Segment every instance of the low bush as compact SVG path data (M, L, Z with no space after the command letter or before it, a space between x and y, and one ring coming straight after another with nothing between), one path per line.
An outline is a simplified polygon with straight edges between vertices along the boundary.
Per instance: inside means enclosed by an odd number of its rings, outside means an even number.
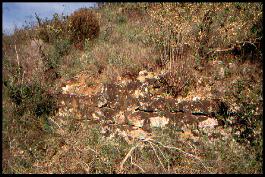
M55 112L56 108L56 101L55 97L54 97L48 93L47 88L46 88L42 86L37 82L30 84L12 84L8 81L5 81L4 84L8 90L8 94L12 102L14 102L17 106L18 111L16 112L21 116L23 116L24 112L30 111L28 112L30 112L37 117L39 117L43 115L49 115Z
M96 15L93 11L90 10L85 8L82 8L77 11L76 11L69 17L68 21L70 33L70 37L74 42L75 43L83 43L85 40L86 39L92 40L98 37L99 35L100 29L99 22Z
M209 3L211 4L197 3L192 4L186 3L163 3L159 4L151 4L147 9L147 14L151 16L152 26L146 29L147 33L150 35L151 41L157 45L164 43L170 34L169 31L172 31L177 34L176 40L180 43L186 43L190 45L193 50L193 56L197 55L202 59L208 60L208 53L220 49L227 49L232 44L236 44L237 41L241 42L244 41L251 41L260 36L262 30L261 23L262 7L260 3Z
M58 13L54 14L52 19L50 20L46 19L44 20L42 19L38 16L37 15L35 16L38 22L38 25L40 25L36 28L37 32L37 37L43 41L47 43L53 43L60 39L64 39L69 37L69 33L67 29L67 17L63 15L60 16Z
M193 80L192 75L189 75L190 73L191 72L186 69L178 71L171 71L167 73L162 77L161 77L160 81L163 85L166 90L167 93L175 97L182 95L184 97L187 92L187 90ZM186 74L183 74L184 73Z

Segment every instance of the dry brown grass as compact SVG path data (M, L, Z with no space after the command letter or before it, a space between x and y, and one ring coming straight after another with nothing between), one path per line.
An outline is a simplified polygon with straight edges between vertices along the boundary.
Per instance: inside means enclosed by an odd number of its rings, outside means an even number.
M34 83L33 81L40 81L43 87L54 91L67 80L71 80L82 73L87 76L80 80L79 85L88 85L96 82L96 86L81 92L92 93L91 89L98 89L97 85L101 82L116 82L125 77L135 79L139 72L144 69L155 71L165 70L170 72L165 76L165 84L169 92L177 97L187 95L191 99L195 96L207 97L216 90L232 90L223 97L229 104L238 103L244 108L243 102L252 103L259 108L261 104L260 99L262 92L262 70L255 63L245 62L239 62L239 57L230 54L214 58L225 62L221 65L206 60L205 53L211 50L226 48L238 41L255 39L255 33L251 33L251 29L256 21L258 22L262 14L260 3L177 3L131 4L126 3L107 5L98 10L97 16L101 31L97 39L80 44L85 46L83 51L76 51L72 45L64 55L53 56L57 53L55 43L49 44L42 44L44 53L48 56L52 56L60 60L56 69L61 74L62 78L49 83L43 77L46 66L37 46L31 43L34 35L29 36L30 31L21 31L10 37L4 36L3 51L5 64L3 68L3 78L16 84L23 83ZM12 102L8 93L8 88L4 86L3 99L3 173L170 173L262 173L261 140L260 124L256 124L252 110L246 110L241 117L248 120L246 127L253 127L254 145L250 145L236 142L233 138L214 142L202 136L198 144L194 144L188 140L182 143L175 141L179 138L175 128L154 130L155 135L152 139L136 140L132 144L128 144L124 139L118 136L112 139L107 139L100 133L101 125L90 125L87 120L80 120L76 117L70 116L63 120L59 120L52 116L48 116L48 122L44 117L36 118L32 112L24 107L16 105ZM226 73L223 78L218 76L220 67L226 68ZM22 115L15 114L22 110L28 110ZM19 65L23 69L15 72ZM31 100L31 106L38 103ZM57 48L64 46L59 43Z

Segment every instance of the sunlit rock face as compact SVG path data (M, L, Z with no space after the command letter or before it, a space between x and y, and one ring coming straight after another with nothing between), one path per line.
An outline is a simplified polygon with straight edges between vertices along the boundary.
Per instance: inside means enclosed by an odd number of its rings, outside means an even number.
M139 75L136 80L126 80L126 82L121 78L116 82L97 85L97 90L88 95L77 94L78 87L81 84L72 83L62 87L64 97L61 100L61 107L58 115L64 120L63 117L70 115L76 118L90 121L96 123L100 123L103 127L108 126L113 135L115 129L122 129L123 135L130 132L126 130L140 130L149 133L158 128L175 127L176 129L183 130L181 135L182 139L193 137L192 132L197 132L194 130L204 132L210 136L216 129L219 125L215 115L220 114L220 104L217 98L213 100L204 96L193 94L193 96L183 97L174 97L164 93L163 86L160 81L160 80L166 72L156 73L145 71L139 71ZM78 101L73 101L74 98Z

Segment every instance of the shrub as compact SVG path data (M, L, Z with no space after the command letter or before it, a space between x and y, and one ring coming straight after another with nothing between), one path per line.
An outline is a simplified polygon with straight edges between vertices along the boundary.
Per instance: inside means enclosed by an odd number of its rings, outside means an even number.
M172 95L172 96L176 97L180 95L183 95L187 94L187 90L192 81L192 75L190 75L190 70L182 67L181 70L173 70L168 72L160 78L160 82L162 83L165 88L167 93Z
M71 45L70 41L68 39L62 40L64 39L61 39L54 42L54 45L49 48L48 47L47 55L43 58L43 62L45 65L45 67L44 74L47 82L52 81L52 82L56 79L61 77L60 73L59 75L59 70L62 66L61 67L62 60L65 55L69 54L70 49Z
M91 40L97 38L99 35L100 29L99 22L95 14L90 10L85 8L82 8L77 11L76 11L70 16L68 20L70 33L70 38L76 43L84 42L86 38L87 39Z
M47 88L43 88L45 87L39 85L39 83L26 84L18 84L10 83L9 81L5 81L4 84L7 88L8 90L8 94L12 102L13 102L17 105L17 109L18 109L16 113L21 116L25 113L23 112L29 111L33 113L37 117L44 115L49 115L56 110L56 99L48 93Z
M190 46L184 43L185 44L180 43L177 38L177 34L173 33L174 32L169 32L168 37L164 39L159 46L160 48L161 55L160 62L160 64L158 60L157 64L158 64L168 71L161 79L162 84L165 86L167 92L175 97L179 95L185 96L183 95L187 94L189 84L190 86L194 79L194 77L192 73L192 68L194 67L195 63L191 57L191 50Z
M64 56L64 55L68 54L70 48L70 44L71 45L69 40L65 39L64 40L62 39L63 40L58 40L56 41L54 46L56 51L57 51L60 56Z
M262 7L260 3L191 3L193 4L185 3L163 3L161 4L151 4L147 11L151 18L152 25L146 30L154 43L158 44L164 41L171 34L167 32L171 30L178 33L177 39L179 43L186 43L190 45L193 50L193 56L199 55L200 59L209 59L208 55L211 51L215 51L219 49L226 49L240 41L253 41L253 38L259 37L262 32L261 21L262 11Z
M37 33L39 38L43 41L47 43L48 43L50 38L49 37L48 31L45 27L41 27L39 28Z
M47 43L53 43L60 39L68 38L68 33L67 29L66 16L62 15L60 16L56 13L52 16L54 17L50 20L44 19L46 20L42 20L39 16L35 15L36 18L38 22L39 26L37 29L37 36L42 40Z

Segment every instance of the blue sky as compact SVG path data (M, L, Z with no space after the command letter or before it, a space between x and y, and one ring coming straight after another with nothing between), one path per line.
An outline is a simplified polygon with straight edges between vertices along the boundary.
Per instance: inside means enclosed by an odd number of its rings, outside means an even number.
M3 3L3 18L2 23L3 32L6 34L12 34L14 30L15 26L20 27L21 27L26 24L25 21L30 22L34 22L36 21L35 16L35 12L42 18L46 18L46 17L50 19L54 13L69 15L70 14L76 10L82 7L92 7L96 4L91 2L87 3L55 3L52 2L48 3Z

